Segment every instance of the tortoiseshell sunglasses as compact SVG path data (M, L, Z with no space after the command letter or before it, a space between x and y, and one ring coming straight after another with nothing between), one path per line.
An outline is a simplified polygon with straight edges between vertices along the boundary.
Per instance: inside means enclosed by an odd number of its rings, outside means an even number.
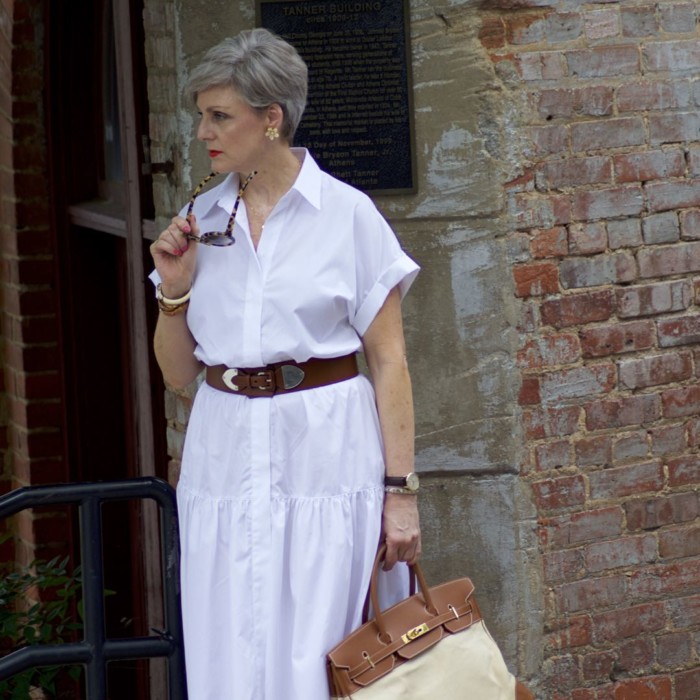
M220 247L232 246L235 242L233 231L236 215L243 193L250 182L257 173L257 171L252 171L240 186L225 232L217 232L215 231L203 233L198 236L191 233L185 234L185 238L189 241L197 242L206 245ZM188 221L193 211L195 201L201 192L203 188L217 173L212 172L203 179L195 189L190 200L187 211L186 218Z

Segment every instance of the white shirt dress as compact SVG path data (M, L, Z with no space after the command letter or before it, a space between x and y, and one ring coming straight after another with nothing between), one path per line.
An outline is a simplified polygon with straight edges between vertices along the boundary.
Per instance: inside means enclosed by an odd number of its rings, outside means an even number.
M249 398L216 390L205 383L198 390L187 429L181 475L177 490L180 523L182 599L189 700L328 700L325 654L360 623L373 558L380 538L384 467L381 437L373 389L363 375L336 384L268 398ZM195 354L204 364L244 368L285 360L338 357L361 350L361 338L395 285L405 295L419 268L401 249L394 234L368 197L321 171L307 151L293 149L303 164L296 182L268 217L257 251L252 246L244 202L239 209L235 229L236 244L227 248L200 246L187 321L197 344ZM238 176L229 175L223 183L198 198L194 209L201 232L225 230L238 188ZM402 596L407 576L404 564L382 577L387 605Z

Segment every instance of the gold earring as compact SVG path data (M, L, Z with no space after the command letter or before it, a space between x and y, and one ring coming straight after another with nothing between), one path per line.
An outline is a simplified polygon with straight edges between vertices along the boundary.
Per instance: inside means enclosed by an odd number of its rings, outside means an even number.
M270 126L271 127L268 127L265 133L266 137L271 141L277 140L276 139L280 136L278 128Z

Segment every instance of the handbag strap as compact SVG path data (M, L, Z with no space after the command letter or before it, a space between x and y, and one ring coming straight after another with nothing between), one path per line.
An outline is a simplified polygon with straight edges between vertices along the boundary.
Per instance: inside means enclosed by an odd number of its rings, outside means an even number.
M371 576L369 593L375 618L374 619L380 633L379 637L382 642L386 644L391 643L391 638L387 631L383 616L380 607L377 589L379 569L385 557L386 551L386 544L382 543L378 550L374 563ZM429 612L434 615L438 615L437 609L434 604L430 595L429 588L423 574L422 569L418 563L409 566L411 576L416 578L424 601Z
M362 618L362 624L369 622L370 604L370 587L368 586L363 607ZM416 580L416 576L414 571L409 565L408 569L409 585L409 597L415 595L417 585Z

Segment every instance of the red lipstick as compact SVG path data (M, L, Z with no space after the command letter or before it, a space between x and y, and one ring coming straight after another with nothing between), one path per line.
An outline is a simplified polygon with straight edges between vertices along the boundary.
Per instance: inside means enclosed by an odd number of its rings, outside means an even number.
M209 150L209 157L213 159L222 153L222 151L216 150Z

